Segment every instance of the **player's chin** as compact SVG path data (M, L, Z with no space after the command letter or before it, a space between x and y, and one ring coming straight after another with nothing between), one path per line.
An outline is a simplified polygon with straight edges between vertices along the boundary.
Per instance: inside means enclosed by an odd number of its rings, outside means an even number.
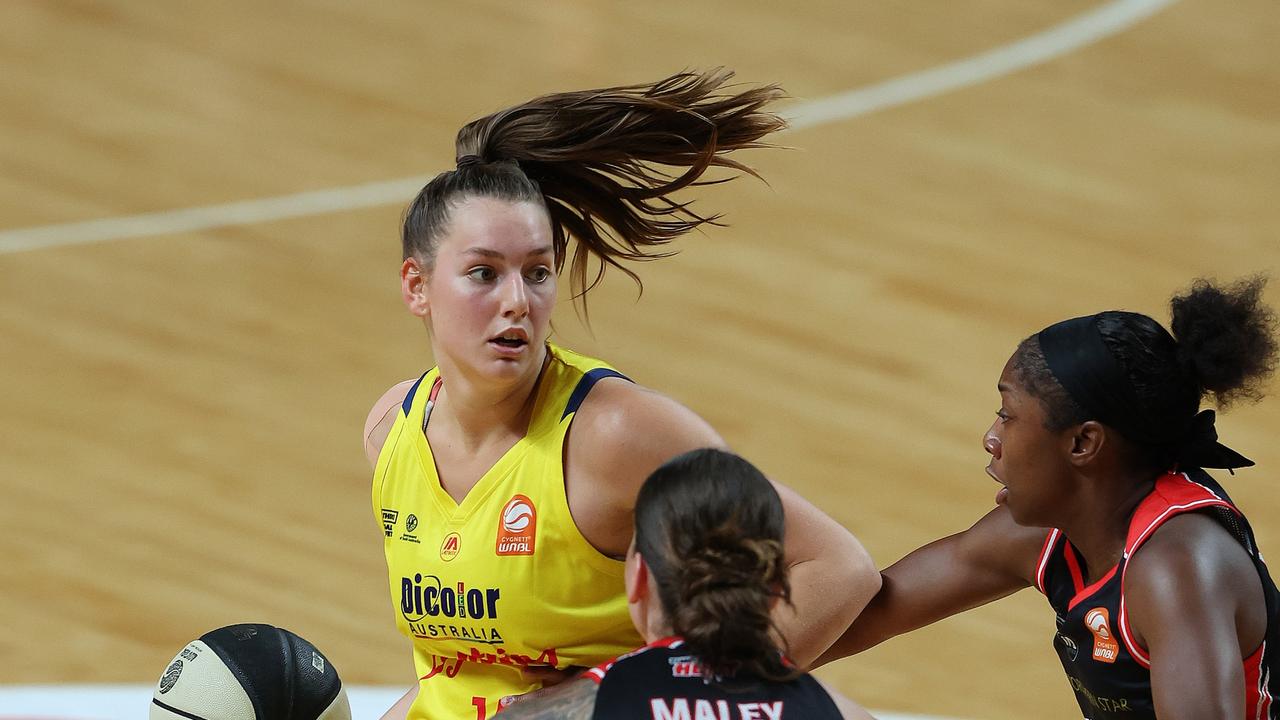
M1045 518L1045 514L1034 509L1026 507L1025 503L1020 502L1021 498L1015 493L1011 491L1006 496L1001 504L1008 512L1011 519L1020 526L1027 527L1050 527L1053 523Z
M528 373L535 362L528 354L516 357L504 356L491 356L486 358L480 363L480 367L492 380L508 380L522 377Z

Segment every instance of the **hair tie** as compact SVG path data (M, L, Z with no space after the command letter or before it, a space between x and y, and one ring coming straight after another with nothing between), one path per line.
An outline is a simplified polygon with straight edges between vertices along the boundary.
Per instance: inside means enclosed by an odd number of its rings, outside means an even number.
M1236 468L1254 466L1254 462L1219 442L1215 424L1215 410L1207 409L1198 413L1192 418L1184 437L1176 450L1176 458L1179 466L1226 469L1230 471Z
M1179 466L1227 469L1252 466L1253 462L1219 442L1214 424L1215 414L1211 409L1200 412L1183 425L1173 429L1148 417L1125 370L1103 341L1097 314L1065 320L1047 327L1036 336L1049 371L1070 397L1088 416L1114 428L1122 435L1143 445L1171 447Z
M479 164L484 162L483 158L475 154L465 154L457 158L456 167L459 169L473 165Z

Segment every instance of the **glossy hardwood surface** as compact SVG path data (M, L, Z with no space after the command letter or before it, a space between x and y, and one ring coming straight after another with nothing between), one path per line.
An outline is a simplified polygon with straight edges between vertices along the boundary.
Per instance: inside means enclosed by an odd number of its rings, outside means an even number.
M980 517L995 494L979 439L997 406L996 376L1019 339L1060 318L1118 306L1167 318L1166 297L1195 276L1235 277L1280 265L1280 74L1280 13L1272 2L1183 0L1125 32L1040 66L961 91L783 136L794 149L749 155L770 185L745 180L702 193L704 206L725 211L731 226L681 241L680 256L643 267L644 297L615 275L591 299L594 333L584 330L567 301L555 321L562 342L608 360L702 413L743 453L853 529L882 564ZM183 642L224 623L261 620L294 629L325 649L348 683L410 684L409 647L394 631L359 435L367 408L386 387L431 365L425 334L398 302L397 205L179 234L0 255L0 608L8 626L0 643L0 682L151 682ZM800 103L961 59L1049 28L1101 3L970 0L955 3L773 2L640 3L52 2L11 0L0 13L0 230L206 205L434 173L451 161L453 132L466 120L542 92L653 79L683 67L734 66L746 82L780 81ZM1053 616L1030 590L834 665L822 673L869 707L977 718L1079 717L1050 645ZM1280 399L1235 409L1220 421L1221 434L1259 465L1224 481L1255 522L1264 552L1280 547L1273 468L1280 467Z

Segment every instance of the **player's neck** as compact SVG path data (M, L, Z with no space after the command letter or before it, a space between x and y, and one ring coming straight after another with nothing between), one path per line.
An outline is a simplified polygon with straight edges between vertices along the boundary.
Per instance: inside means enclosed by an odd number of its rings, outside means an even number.
M1130 520L1139 503L1151 492L1153 482L1144 478L1130 478L1108 477L1095 482L1082 482L1079 494L1080 500L1071 520L1060 526L1073 545L1080 551L1086 565L1089 583L1097 581L1118 562L1123 553L1127 538Z
M546 364L545 359L537 371L510 384L497 385L481 382L463 372L451 372L441 363L441 390L430 422L437 425L435 429L445 431L454 436L468 449L479 448L496 439L513 435L522 437L526 432L533 412L542 371Z
M645 627L641 633L647 643L652 643L662 639L670 637L675 634L670 621L657 602L647 605L645 617Z

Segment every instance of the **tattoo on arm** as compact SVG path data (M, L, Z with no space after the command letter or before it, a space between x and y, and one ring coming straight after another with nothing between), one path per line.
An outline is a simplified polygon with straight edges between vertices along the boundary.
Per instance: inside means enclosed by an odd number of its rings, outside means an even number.
M590 679L580 678L539 692L534 696L517 702L498 714L499 720L592 720L598 686Z

